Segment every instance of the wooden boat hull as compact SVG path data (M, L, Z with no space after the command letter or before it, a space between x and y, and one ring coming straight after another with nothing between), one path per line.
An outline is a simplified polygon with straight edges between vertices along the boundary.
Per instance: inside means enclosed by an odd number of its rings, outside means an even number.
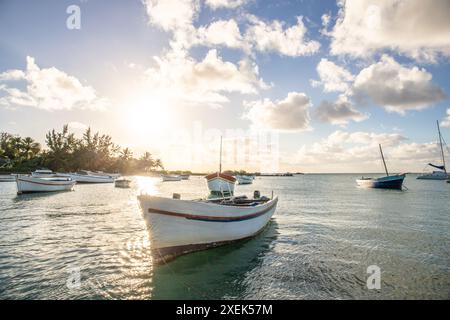
M152 253L157 263L167 261L183 254L210 248L251 237L261 231L275 212L278 199L277 197L263 204L245 207L221 205L202 201L194 201L176 200L152 196L139 196L140 203L150 234Z
M360 179L356 180L358 185L361 187L368 188L392 189L397 189L401 190L405 176L406 175L398 175L394 176L390 176L378 178L372 178Z
M75 181L69 179L59 178L46 178L48 179L25 176L18 176L16 181L17 185L17 193L20 194L24 193L45 192L70 191L76 183Z
M190 176L191 175L183 174L185 175L181 175L181 179L184 180L189 180Z

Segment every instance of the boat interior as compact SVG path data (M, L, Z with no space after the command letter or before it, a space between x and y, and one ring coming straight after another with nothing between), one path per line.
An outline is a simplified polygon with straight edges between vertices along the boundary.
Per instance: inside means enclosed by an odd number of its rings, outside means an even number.
M258 196L253 198L249 198L246 196L228 197L213 199L203 200L209 203L219 204L220 205L235 206L250 207L260 205L265 203L271 200L271 199L265 196L259 197L259 193L258 192Z

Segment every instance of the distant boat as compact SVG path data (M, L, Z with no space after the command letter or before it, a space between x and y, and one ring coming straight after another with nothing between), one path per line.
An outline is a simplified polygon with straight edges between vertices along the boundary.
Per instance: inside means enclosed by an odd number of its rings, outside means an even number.
M213 198L216 197L222 198L225 197L233 196L236 182L236 178L230 175L222 173L222 138L221 136L220 143L219 171L205 176L205 178L207 181L207 185L210 192L209 196Z
M38 169L31 173L32 178L33 177L42 178L54 177L57 175L52 170L44 169Z
M16 180L16 175L10 174L8 175L0 175L0 182L15 182Z
M105 173L102 171L96 171L92 172L88 171L90 174L98 176L108 176L116 179L120 177L122 175L119 173Z
M253 176L243 175L237 175L236 178L238 182L239 185L252 184L254 179L254 177Z
M138 197L146 222L150 231L151 251L155 263L164 263L178 256L195 251L211 248L230 243L235 241L252 237L262 230L275 212L278 198L259 197L259 194L255 193L256 198L239 197L223 198L212 200L180 200L147 195L142 195Z
M17 184L17 193L20 194L24 193L41 192L71 191L76 182L71 179L72 178L56 177L40 178L36 177L19 175L16 180Z
M357 184L361 187L370 188L395 189L402 189L403 182L405 178L405 174L393 175L389 175L387 167L385 161L382 149L381 144L379 145L381 157L385 168L386 176L378 178L367 178L363 177L356 180Z
M115 187L122 188L130 188L131 183L132 181L127 179L121 178L120 179L116 179L114 183L115 183Z
M181 181L182 179L183 178L179 175L172 175L165 174L161 175L161 177L163 182L172 181Z
M114 183L115 178L107 175L102 175L94 174L91 172L82 170L75 173L66 174L63 176L69 176L70 178L78 183L86 183L84 184L93 183Z
M444 151L443 146L443 137L442 137L439 125L439 121L437 121L437 125L439 140L441 154L442 160L442 165L435 165L431 163L428 163L428 165L434 168L439 169L439 171L434 171L430 173L426 173L417 177L417 179L430 180L446 180L450 179L450 174L446 172L446 167Z
M181 176L182 180L189 180L190 176L189 174L182 174Z
M232 196L234 195L234 192L236 180L233 176L218 172L205 176L207 182L208 188L210 192L211 196L223 197Z

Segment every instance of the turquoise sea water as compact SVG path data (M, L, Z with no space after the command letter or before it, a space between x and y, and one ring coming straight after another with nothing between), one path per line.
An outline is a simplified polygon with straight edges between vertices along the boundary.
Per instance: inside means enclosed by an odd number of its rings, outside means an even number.
M262 177L255 180L253 185L237 186L236 193L252 195L253 189L269 196L272 190L280 199L275 215L265 230L254 239L181 257L163 266L153 266L150 254L151 242L135 196L142 192L170 196L174 192L181 193L183 200L205 196L206 186L203 177L192 177L187 181L162 183L157 178L133 177L132 189L118 189L111 185L76 185L75 191L51 194L17 195L15 183L0 183L0 299L234 299L405 299L450 299L450 184L440 181L416 180L414 175L408 175L405 181L408 191L364 189L357 188L355 182L359 175L304 175L292 177ZM366 285L369 265L377 265L381 271L381 289L369 290Z

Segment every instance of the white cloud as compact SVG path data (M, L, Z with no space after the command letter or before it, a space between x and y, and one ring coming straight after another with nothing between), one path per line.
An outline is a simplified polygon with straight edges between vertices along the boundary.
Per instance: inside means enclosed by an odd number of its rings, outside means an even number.
M303 22L302 17L297 17L297 24L289 27L285 27L284 23L277 20L267 23L254 16L249 16L250 26L246 29L245 37L254 47L256 49L262 52L274 52L288 56L297 56L310 55L317 52L320 47L320 43L316 41L311 41L306 38L307 29Z
M264 129L286 131L301 131L310 130L310 119L309 110L311 106L310 98L303 93L290 92L285 99L273 102L268 99L257 101L245 102L246 111L244 114L243 118L250 120L255 128Z
M357 110L356 110L354 106L348 99L345 95L340 95L335 102L323 101L321 103L315 110L315 115L320 121L337 125L345 125L352 121L359 122L367 119L368 115L364 114Z
M337 65L323 57L316 68L320 78L320 81L312 80L311 83L314 87L315 86L323 85L325 92L346 92L349 88L349 82L353 81L354 77L349 71L344 68Z
M26 88L24 92L15 87L11 87L5 84L0 85L0 92L4 91L5 95L0 97L0 105L11 108L23 106L34 107L50 111L59 110L68 110L76 108L85 109L103 109L109 104L107 100L103 98L98 98L94 89L89 86L83 86L78 79L63 72L54 67L45 69L41 69L35 62L35 58L27 57L27 63L26 70L10 70L0 74L0 81L4 82L8 82L12 80L26 82Z
M446 112L447 115L446 116L442 122L441 125L444 127L450 127L450 108L448 108Z
M231 19L229 20L220 20L213 22L209 25L198 28L197 33L197 38L196 42L200 44L212 46L217 45L222 45L231 48L240 48L245 50L249 50L248 44L244 40L240 32L238 25L235 20Z
M306 38L307 29L304 24L301 16L297 18L297 24L285 27L285 23L277 20L266 22L253 15L247 15L245 23L246 30L243 36L235 19L219 20L198 28L193 25L200 12L199 0L143 0L150 24L157 26L164 30L173 33L170 43L172 50L186 50L195 45L202 45L212 47L217 45L241 49L248 54L254 49L263 52L274 52L282 55L295 56L312 55L320 49L320 43L316 41L311 41ZM232 8L244 4L248 0L236 0L232 1L222 0L211 0L206 3L213 9L223 7Z
M147 88L156 94L185 104L219 106L224 103L228 102L228 98L222 94L227 93L235 92L243 94L255 94L261 89L269 88L260 77L257 66L248 60L241 60L237 65L229 61L225 61L218 55L216 50L210 50L202 61L198 61L186 55L181 55L177 52L172 51L162 58L155 57L157 65L146 70Z
M299 165L306 171L337 172L380 172L384 171L379 153L378 144L382 144L384 153L387 163L390 172L421 172L425 164L439 158L439 148L436 142L422 143L409 142L405 136L395 133L353 132L353 133L337 130L325 138L320 141L307 146L302 146L293 159L292 163Z
M205 3L214 10L220 8L236 8L245 4L250 1L248 0L206 0Z
M200 5L198 0L143 0L150 23L159 27L166 31L173 31L177 29L183 29L191 26L200 9Z
M439 55L450 56L450 21L449 17L450 7L450 0L435 0L431 3L421 0L410 0L406 1L392 0L342 0L338 2L341 6L336 24L329 34L332 38L331 47L331 54L346 54L357 57L366 57L380 50L390 49L421 60L435 61Z
M442 89L431 83L432 75L424 69L420 69L417 67L408 68L398 63L392 58L384 54L379 62L371 65L360 72L356 78L352 89L354 96L358 100L369 98L375 103L382 106L388 111L404 114L406 110L418 110L426 108L435 102L445 99L446 96Z
M72 129L79 130L84 130L88 128L88 126L87 125L80 122L74 121L69 123L68 122L68 127Z
M325 28L327 28L331 20L331 15L329 14L324 14L321 16L322 26Z

